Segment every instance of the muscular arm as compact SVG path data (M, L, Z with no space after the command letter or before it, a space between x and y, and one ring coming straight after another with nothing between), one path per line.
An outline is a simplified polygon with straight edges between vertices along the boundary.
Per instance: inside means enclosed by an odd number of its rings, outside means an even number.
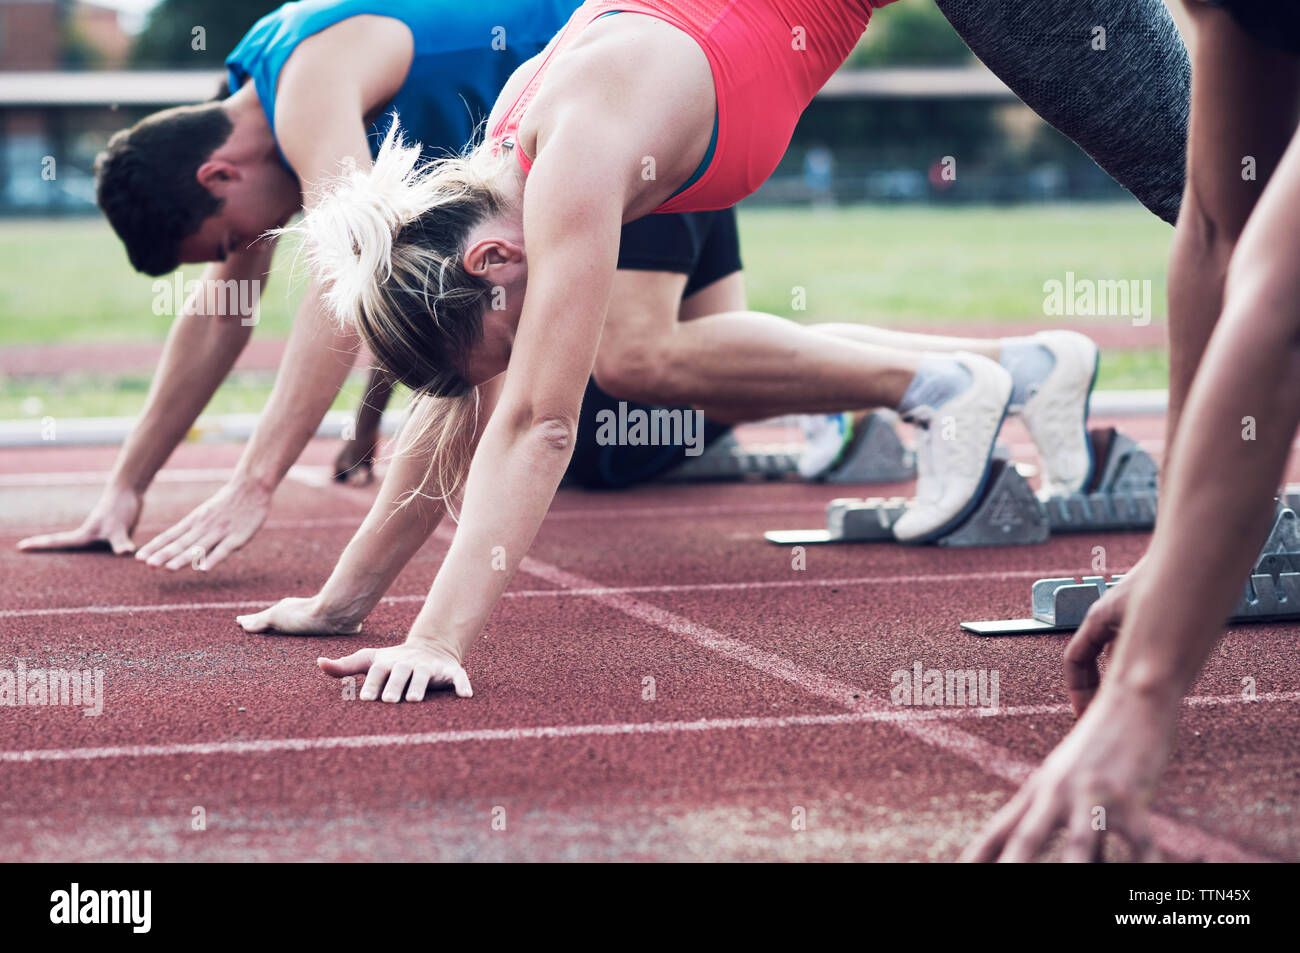
M319 286L313 279L295 317L293 331L269 401L229 483L187 517L148 543L138 554L151 565L175 569L191 565L210 570L254 536L264 520L275 489L310 440L346 378L360 344L355 329L341 327L328 313ZM404 80L410 59L410 31L397 21L380 17L356 17L306 40L292 55L281 76L277 95L276 134L281 150L301 181L305 208L310 208L347 162L363 170L371 163L365 128L365 117L390 99Z
M1230 169L1271 124L1293 138L1257 206L1251 196L1235 195L1245 225L1222 284L1222 318L1217 292L1206 315L1214 329L1191 386L1167 461L1159 522L1143 566L1112 592L1126 592L1099 620L1100 600L1072 641L1069 654L1071 698L1084 715L1033 777L997 816L969 854L974 859L1029 860L1059 825L1070 827L1066 859L1089 859L1103 836L1088 823L1097 806L1107 811L1107 827L1129 839L1143 856L1152 852L1148 809L1174 741L1178 707L1216 642L1265 536L1300 414L1300 318L1293 211L1300 198L1300 145L1294 140L1294 99L1261 103L1259 75L1277 66L1277 55L1246 39L1223 10L1196 4L1198 91L1193 133L1190 195L1222 182L1215 170ZM1111 638L1117 638L1113 661L1099 690L1095 656ZM1219 132L1243 115L1252 119L1228 136ZM1295 90L1293 61L1281 69L1291 80L1279 88ZM1197 222L1186 207L1179 231Z
M524 201L524 232L530 252L529 284L500 401L483 433L470 466L457 534L404 645L380 649L366 648L344 659L320 661L326 673L339 676L368 673L359 697L363 700L419 700L429 685L452 685L461 696L473 694L461 661L477 637L535 537L572 454L578 415L609 301L627 185L620 161L608 159L575 121L566 131L554 133L531 171Z
M107 486L87 520L76 530L29 538L18 543L21 550L80 548L106 544L120 554L134 549L130 536L140 511L142 497L156 474L188 432L234 364L252 334L252 325L236 314L206 314L205 306L208 297L202 292L186 302L168 332L162 355L142 412L115 461ZM202 274L201 288L209 287L209 282L244 281L265 281L275 242L271 238L232 255L226 261L207 264Z
M501 402L486 430L469 469L461 526L408 639L438 643L460 658L470 647L535 537L571 456L581 400L594 360L615 271L625 183L616 164L558 132L531 172L524 207L525 242L530 250L530 279ZM492 569L493 548L504 548L506 571ZM575 123L568 135L579 136Z

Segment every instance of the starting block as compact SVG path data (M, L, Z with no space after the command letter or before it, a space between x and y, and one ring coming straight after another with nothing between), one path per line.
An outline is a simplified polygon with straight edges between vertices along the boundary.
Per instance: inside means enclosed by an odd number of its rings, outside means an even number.
M699 456L686 458L684 462L658 477L656 482L675 483L752 481L786 479L797 472L798 452L785 447L754 447L742 450L734 434L727 433L709 445Z
M1101 462L1087 492L1039 498L1004 452L996 451L987 486L971 515L956 529L938 541L941 546L957 547L1032 544L1045 542L1052 532L1151 530L1155 521L1157 468L1150 456L1128 437L1111 428L1090 431L1095 459ZM863 499L847 498L833 499L828 506L826 530L769 531L764 538L781 546L836 542L869 542L893 540L892 527L909 502L904 497Z
M688 458L680 465L659 477L659 482L674 483L757 481L799 479L797 468L800 452L799 446L779 445L742 448L734 435L729 433L714 442L698 457ZM845 459L823 478L824 482L836 484L905 482L915 478L915 454L904 446L890 417L884 412L874 412L866 418Z
M1287 500L1297 494L1289 487L1279 504L1273 527L1254 566L1243 591L1228 621L1232 624L1290 619L1300 619L1300 521ZM1034 583L1031 592L1032 618L962 623L961 628L976 635L993 636L1052 633L1077 629L1091 606L1111 587L1123 579L1117 574L1108 581L1102 576L1042 579Z
M1155 525L1158 469L1153 459L1130 438L1113 428L1090 431L1095 461L1099 461L1094 478L1086 492L1047 497L1043 501L1053 533L1151 529Z
M896 416L892 411L876 411L866 417L845 459L826 474L824 482L832 484L895 483L908 482L916 478L915 452L905 447L898 435L895 424Z

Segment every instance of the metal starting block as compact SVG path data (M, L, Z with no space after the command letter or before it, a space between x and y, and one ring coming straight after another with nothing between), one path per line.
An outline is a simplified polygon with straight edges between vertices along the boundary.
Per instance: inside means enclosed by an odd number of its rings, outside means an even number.
M797 468L800 452L799 446L784 445L741 447L734 434L729 433L714 442L698 457L690 458L658 478L660 482L673 483L779 480L798 479ZM865 419L844 460L823 478L823 483L840 484L905 482L915 478L915 453L904 446L896 431L890 415L885 412L874 412Z
M876 411L866 417L859 433L854 435L853 442L844 460L827 473L823 481L832 484L891 483L912 481L916 476L915 452L905 447L898 435L895 424L897 417L892 411Z
M1044 508L1015 466L1005 459L994 458L985 492L969 517L955 530L938 540L938 545L957 547L1040 543L1047 540L1050 529ZM771 542L783 545L803 545L816 543L893 541L892 526L905 510L909 500L901 497L860 499L842 498L830 501L827 512L827 528L822 530L770 531L764 535Z
M1296 511L1283 502L1296 493L1289 487L1279 504L1273 527L1263 547L1241 596L1228 621L1233 624L1286 619L1300 620L1300 527ZM1122 579L1123 575L1115 575L1108 581L1103 576L1086 576L1079 580L1072 578L1054 578L1035 581L1031 591L1032 618L960 623L963 629L978 635L991 636L1049 633L1077 630L1091 606L1104 592Z
M959 527L939 540L938 545L955 547L1034 544L1044 542L1051 532L1072 532L1152 529L1155 520L1157 467L1151 457L1132 440L1110 427L1089 432L1096 460L1102 461L1087 492L1039 499L1002 449L998 447L986 489L969 517ZM826 530L772 531L764 534L766 539L781 546L836 542L869 542L893 540L892 527L909 502L903 497L862 499L838 498L828 504Z
M1156 513L1158 468L1153 459L1130 438L1113 428L1090 430L1094 457L1100 464L1087 492L1046 497L1044 501L1052 531L1059 533L1150 529L1154 527Z

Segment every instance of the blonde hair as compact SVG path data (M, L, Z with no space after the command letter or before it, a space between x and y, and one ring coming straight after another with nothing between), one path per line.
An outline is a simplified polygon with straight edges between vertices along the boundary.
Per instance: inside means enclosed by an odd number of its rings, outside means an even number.
M456 155L422 161L421 146L404 141L395 115L370 171L347 170L292 230L303 234L304 249L315 275L323 283L325 301L340 321L354 325L379 364L414 391L412 412L396 452L433 454L430 470L417 493L424 496L430 483L447 506L461 488L471 458L470 441L477 418L477 394L464 377L470 353L482 338L482 314L492 289L486 280L465 270L463 258L469 230L509 205L494 179L503 161L487 141Z

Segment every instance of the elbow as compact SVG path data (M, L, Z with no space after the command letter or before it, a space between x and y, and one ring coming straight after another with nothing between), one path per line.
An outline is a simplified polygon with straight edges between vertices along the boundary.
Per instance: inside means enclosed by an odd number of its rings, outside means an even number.
M492 422L500 421L512 442L525 442L545 450L552 450L566 454L571 454L576 444L581 403L571 407L569 400L548 400L523 399L504 402L497 407L492 417Z
M571 455L576 445L578 425L578 414L547 414L534 416L529 425L529 433L544 450L561 453L567 456Z

